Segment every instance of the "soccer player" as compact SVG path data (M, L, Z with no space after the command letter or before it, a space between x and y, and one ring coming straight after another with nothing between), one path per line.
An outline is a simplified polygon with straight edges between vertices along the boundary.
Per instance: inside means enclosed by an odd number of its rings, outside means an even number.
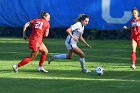
M135 62L136 64L136 49L138 45L138 49L140 53L140 22L139 13L137 8L133 8L131 11L133 16L133 19L131 21L131 27L130 28L126 28L126 27L123 29L130 29L131 31L131 36L130 36L132 43L132 47L131 60L131 64L132 62L131 68L136 69Z
M74 53L78 54L80 57L80 62L81 68L83 73L88 73L91 71L85 68L85 63L84 65L85 61L85 55L83 51L77 46L78 40L79 39L89 48L90 48L92 47L88 44L87 44L82 35L83 35L84 27L85 26L87 25L89 21L89 17L87 15L83 14L81 14L78 19L77 19L75 24L71 25L66 31L68 34L68 35L65 41L65 44L67 48L68 52L67 54L63 54L53 55L53 56L49 58L48 63L48 64L55 59L71 59L71 58L73 54Z
M39 52L39 51L42 52L40 59L39 66L37 70L43 72L47 73L48 71L43 68L43 64L45 61L47 53L48 55L48 50L42 41L43 37L47 37L49 33L50 24L49 23L50 18L50 14L46 12L42 12L41 14L41 18L40 19L36 19L32 20L31 21L26 23L23 28L23 38L26 40L28 38L26 34L26 30L28 26L29 28L30 24L32 28L31 36L30 34L29 41L29 47L31 50L31 51L30 55L22 60L22 61L15 65L13 65L13 69L15 72L19 72L18 71L20 67L25 65L34 59L35 59Z

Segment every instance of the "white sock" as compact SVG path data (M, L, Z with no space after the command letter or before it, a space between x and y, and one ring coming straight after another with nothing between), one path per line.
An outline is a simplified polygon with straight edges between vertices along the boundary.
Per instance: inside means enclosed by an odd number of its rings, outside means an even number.
M54 55L54 59L66 59L67 58L67 54L57 54L59 55Z
M80 64L82 69L86 68L85 67L85 58L80 58Z

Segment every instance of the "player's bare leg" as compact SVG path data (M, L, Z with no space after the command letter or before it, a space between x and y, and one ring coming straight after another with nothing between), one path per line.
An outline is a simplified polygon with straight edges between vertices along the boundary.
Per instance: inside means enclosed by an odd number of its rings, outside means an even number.
M132 39L132 47L131 60L131 64L132 62L131 68L136 69L135 62L136 64L136 52L137 42L136 41Z
M80 62L81 68L83 73L87 73L92 72L90 70L86 69L85 64L85 55L83 51L78 47L77 47L73 49L73 53L74 52L80 56Z
M67 59L71 59L73 55L73 50L69 50L67 55Z
M41 57L40 55L40 60L38 69L36 70L41 71L47 73L48 71L43 68L43 65L46 59L47 53L48 55L48 50L44 44L43 42L40 47L40 52L42 52Z
M25 58L20 62L16 65L13 65L13 70L16 72L18 72L18 69L22 66L26 65L27 64L31 61L35 59L38 54L39 51L31 51L30 56Z

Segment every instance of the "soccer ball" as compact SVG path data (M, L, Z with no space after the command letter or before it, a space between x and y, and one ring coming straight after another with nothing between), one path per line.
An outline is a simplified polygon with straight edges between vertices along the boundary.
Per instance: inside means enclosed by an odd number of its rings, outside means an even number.
M127 26L123 26L123 29L127 29Z
M94 71L96 75L103 75L104 73L104 69L101 67L96 67Z

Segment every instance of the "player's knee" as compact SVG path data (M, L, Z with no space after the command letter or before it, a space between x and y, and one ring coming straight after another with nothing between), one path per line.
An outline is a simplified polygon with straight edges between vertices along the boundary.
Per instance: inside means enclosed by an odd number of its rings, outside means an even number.
M44 53L46 56L48 54L48 50L45 50L41 52Z
M72 57L72 55L66 55L66 59L71 59Z
M83 53L79 56L82 58L86 57L85 56L85 54Z
M34 60L36 58L30 58L30 61Z
M73 57L67 57L68 61L69 60Z
M44 52L45 55L49 54L47 53L49 52Z
M33 60L37 57L35 56L31 56L30 59L31 62Z
M136 52L136 50L132 50L132 52Z

